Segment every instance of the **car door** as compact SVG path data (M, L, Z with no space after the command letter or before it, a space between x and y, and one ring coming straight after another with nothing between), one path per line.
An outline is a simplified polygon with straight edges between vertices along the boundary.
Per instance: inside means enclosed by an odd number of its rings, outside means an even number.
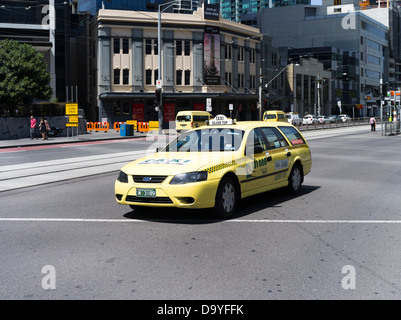
M269 173L264 182L271 185L282 182L287 179L288 173L291 163L291 154L290 147L287 141L284 136L280 133L278 129L274 127L264 127L260 129L264 135L267 142L267 148L268 150L265 154L269 160L267 165L267 169Z
M248 194L253 193L257 193L257 190L264 187L266 184L266 179L269 172L267 168L269 160L266 154L267 150L267 142L263 134L261 133L259 128L254 128L249 134L247 138L244 152L245 162L245 166L244 170L239 178L241 184L241 188L242 192Z

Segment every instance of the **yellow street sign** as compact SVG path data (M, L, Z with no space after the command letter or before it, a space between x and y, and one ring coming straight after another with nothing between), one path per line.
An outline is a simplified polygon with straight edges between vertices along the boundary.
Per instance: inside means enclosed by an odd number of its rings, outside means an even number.
M66 123L66 127L78 127L78 123Z
M66 103L66 115L78 115L78 104L76 103Z
M72 123L78 123L78 116L74 115L70 115L69 118L69 122Z

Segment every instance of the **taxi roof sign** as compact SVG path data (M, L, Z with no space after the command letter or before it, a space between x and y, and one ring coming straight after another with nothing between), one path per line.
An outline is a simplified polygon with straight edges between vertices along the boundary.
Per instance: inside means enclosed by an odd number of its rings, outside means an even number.
M221 115L216 115L214 118L209 121L209 125L229 125L233 124L233 120L228 118L224 115L220 114Z

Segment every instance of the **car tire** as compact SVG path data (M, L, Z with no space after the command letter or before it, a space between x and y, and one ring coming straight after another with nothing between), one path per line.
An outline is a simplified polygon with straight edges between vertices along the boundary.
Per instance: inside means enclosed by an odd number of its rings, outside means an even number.
M239 194L238 190L237 185L233 178L229 177L225 177L220 183L216 195L214 213L218 218L226 219L230 217L234 214L237 204L239 200Z
M296 194L300 191L303 179L303 174L301 166L297 163L292 167L292 169L290 175L288 179L288 192L291 194Z

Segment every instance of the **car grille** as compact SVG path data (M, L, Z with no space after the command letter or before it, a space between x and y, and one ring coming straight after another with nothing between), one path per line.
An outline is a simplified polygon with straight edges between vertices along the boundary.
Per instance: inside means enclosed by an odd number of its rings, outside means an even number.
M133 175L133 179L135 183L161 183L168 177L166 176L158 176L140 175ZM148 178L150 179L145 179ZM148 180L150 181L145 181Z
M130 195L127 195L126 200L128 202L147 203L154 203L169 204L174 202L168 197L162 197L150 198L146 198L138 197Z

